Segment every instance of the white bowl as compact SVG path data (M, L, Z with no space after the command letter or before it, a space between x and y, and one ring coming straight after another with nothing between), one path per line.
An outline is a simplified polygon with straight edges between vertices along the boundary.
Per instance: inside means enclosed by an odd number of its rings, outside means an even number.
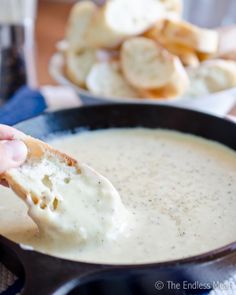
M195 109L221 116L225 114L232 108L236 101L236 88L232 88L230 89L205 96L197 97L192 97L175 100L145 99L107 97L95 95L79 87L73 83L65 76L64 71L65 61L64 56L61 52L56 52L52 57L49 64L49 70L51 75L59 84L63 85L68 86L74 89L79 96L83 103L87 105L92 104L100 104L116 102L125 103L125 102L154 104L163 104Z

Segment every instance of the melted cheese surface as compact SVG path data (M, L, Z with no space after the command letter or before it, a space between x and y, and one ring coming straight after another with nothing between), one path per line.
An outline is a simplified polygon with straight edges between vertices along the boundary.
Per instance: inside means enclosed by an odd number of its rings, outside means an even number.
M51 244L48 238L39 236L35 225L28 216L26 205L6 188L0 188L0 234L20 243L32 246L36 250L57 256L82 261L119 264L157 262L188 257L218 248L236 240L236 153L222 145L193 136L181 134L177 132L140 128L126 129L113 129L83 132L77 135L70 135L53 139L50 143L57 148L88 164L110 180L120 194L123 203L133 218L125 232L116 239L95 241L83 247L78 246L67 248L62 245ZM78 216L86 214L86 210L81 210L80 201L75 199L72 206L78 210Z

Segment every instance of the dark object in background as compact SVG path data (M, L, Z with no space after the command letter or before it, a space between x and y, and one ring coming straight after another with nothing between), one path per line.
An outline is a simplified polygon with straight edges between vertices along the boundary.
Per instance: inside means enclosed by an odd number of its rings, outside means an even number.
M169 262L127 266L107 265L78 262L58 258L27 250L6 239L0 235L0 260L25 283L23 295L130 295L182 295L207 294L212 286L231 278L231 282L222 286L229 286L225 294L235 294L231 288L235 288L236 284L235 276L236 264L236 242L219 249L197 256ZM42 139L58 132L70 132L74 133L87 128L92 130L96 129L114 127L145 127L170 129L201 136L207 139L214 140L236 150L236 123L195 111L167 106L136 104L116 104L110 105L91 106L45 114L19 124L15 126L28 134ZM193 288L184 288L184 282L192 284ZM177 288L171 288L168 282L173 283Z
M0 26L0 104L9 99L13 95L16 90L27 83L27 73L26 66L24 49L25 37L25 32L24 25L19 25L5 24Z

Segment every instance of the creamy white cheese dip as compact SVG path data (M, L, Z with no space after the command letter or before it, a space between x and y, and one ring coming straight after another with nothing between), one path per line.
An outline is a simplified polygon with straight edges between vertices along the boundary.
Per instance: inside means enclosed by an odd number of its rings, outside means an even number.
M139 128L113 129L83 132L77 135L71 135L60 137L49 142L55 147L75 157L78 161L87 163L110 180L118 191L124 204L132 216L132 220L123 235L116 239L91 243L84 247L67 248L60 245L51 245L46 237L42 238L37 233L37 228L27 215L27 209L24 203L6 188L0 188L0 233L15 241L32 246L39 251L66 258L83 261L119 264L157 262L188 257L218 248L236 240L236 153L220 144L189 135L185 135L177 132ZM79 205L74 200L74 208Z

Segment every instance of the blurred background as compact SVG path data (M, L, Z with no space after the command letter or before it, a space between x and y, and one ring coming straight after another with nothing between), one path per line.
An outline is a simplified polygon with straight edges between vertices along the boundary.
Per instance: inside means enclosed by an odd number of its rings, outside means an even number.
M26 59L28 75L29 85L38 85L51 84L55 85L55 81L50 76L48 72L48 63L50 58L55 51L55 46L56 42L64 38L66 24L71 7L77 1L69 0L0 0L1 5L0 16L0 22L2 25L7 22L14 23L24 22L27 29L25 38L27 49L27 59ZM236 20L236 0L184 0L184 18L198 25L211 28L233 24ZM6 33L1 26L0 35L0 39L6 38ZM0 42L0 50L4 47L3 42ZM102 3L104 0L96 0L97 3ZM23 44L24 40L16 40ZM1 64L5 58L1 58L0 63ZM24 7L23 11L20 7ZM34 60L34 52L36 57ZM1 82L4 84L5 80Z
M60 40L64 37L65 27L70 9L76 1L70 0L39 0L38 3L36 27L37 60L38 77L38 81L40 85L47 83L51 83L55 84L55 82L49 75L46 66L51 56L55 50L55 45L56 41ZM184 10L183 14L185 19L190 21L198 25L211 28L229 25L230 24L236 23L236 0L184 0ZM97 0L96 3L101 3L103 0Z
M54 79L50 76L48 68L49 62L56 49L56 44L65 37L66 26L71 8L76 1L68 0L0 0L0 99L0 104L2 104L13 95L20 85L27 85L34 88L46 85L57 85ZM236 21L236 0L183 0L184 4L184 9L183 13L184 19L202 27L213 28L224 27L220 30L231 29ZM235 42L236 38L236 26L233 34L229 35L230 46L236 48ZM95 2L100 4L105 0L96 0Z

